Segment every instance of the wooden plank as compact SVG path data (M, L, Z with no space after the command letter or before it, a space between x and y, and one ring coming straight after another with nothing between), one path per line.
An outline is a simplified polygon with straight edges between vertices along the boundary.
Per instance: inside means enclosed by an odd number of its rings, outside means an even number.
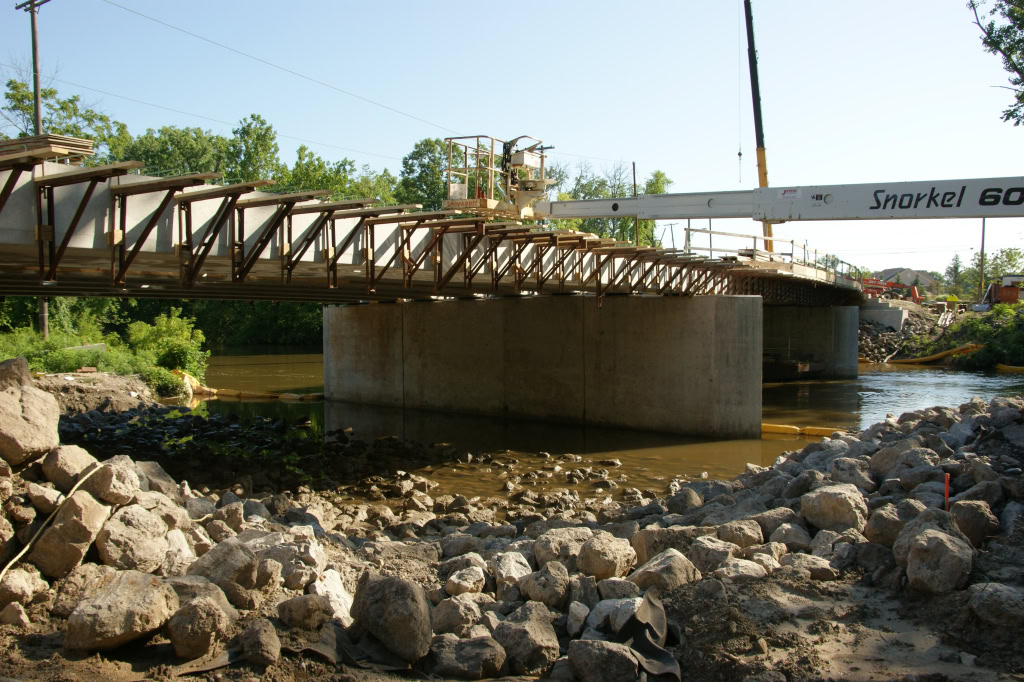
M277 205L282 203L306 201L314 199L318 197L328 196L333 192L330 190L312 190L310 191L280 194L264 197L242 200L236 203L236 208L250 208Z
M67 154L69 150L62 147L49 146L32 149L24 150L8 154L0 155L0 169L4 169L19 165L26 163L38 163L45 159L68 155Z
M33 178L37 185L49 187L57 187L84 182L94 179L104 179L125 174L129 171L143 167L144 163L136 161L126 161L95 167L78 169L56 174Z
M208 189L198 190L191 192L184 192L174 198L179 202L189 202L210 199L221 198L234 194L238 194L250 192L257 188L275 184L275 180L266 179L213 187Z
M152 180L111 186L110 193L119 196L127 196L173 189L179 189L189 186L204 184L205 180L220 178L220 173L212 172L208 173L201 173L165 178L159 178Z
M436 219L445 218L458 213L457 211L427 211L421 212L405 213L389 217L368 218L365 222L366 225L395 224L404 222Z
M367 217L375 217L397 213L402 213L408 211L422 208L422 204L404 204L402 205L382 206L334 211L329 218L333 219L337 219Z
M291 212L292 215L327 212L333 210L341 210L353 208L363 208L379 202L377 198L360 198L362 199L343 200L306 204L294 207Z

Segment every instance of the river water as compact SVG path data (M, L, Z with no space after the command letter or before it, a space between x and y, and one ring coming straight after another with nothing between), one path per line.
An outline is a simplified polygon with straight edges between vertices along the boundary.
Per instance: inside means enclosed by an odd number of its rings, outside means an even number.
M527 458L538 452L573 453L592 459L619 458L630 485L663 490L667 479L675 475L729 477L741 472L748 461L767 466L783 451L801 448L808 440L793 437L771 436L756 440L710 440L628 430L559 425L537 422L338 403L301 403L212 400L204 408L211 412L231 412L246 416L261 415L293 422L308 419L321 431L352 427L357 437L367 440L388 434L425 443L450 442L471 453L510 450ZM831 427L859 430L883 419L889 411L895 414L938 405L956 406L977 395L987 400L997 395L1024 395L1024 375L967 373L948 369L907 366L862 365L856 380L791 382L763 385L763 421L768 423ZM283 353L276 350L272 353L218 353L211 358L205 381L210 387L248 391L306 393L320 392L323 386L322 354L294 349ZM440 481L444 490L493 495L495 486L481 480L479 471L471 467L447 467L422 473Z

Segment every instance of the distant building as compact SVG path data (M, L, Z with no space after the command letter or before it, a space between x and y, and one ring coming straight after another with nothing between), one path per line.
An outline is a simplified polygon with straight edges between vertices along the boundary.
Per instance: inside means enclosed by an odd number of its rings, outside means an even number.
M938 281L928 273L907 268L891 268L873 274L874 277L885 282L895 283L897 282L908 285L913 285L916 279L920 287L931 288L940 285Z

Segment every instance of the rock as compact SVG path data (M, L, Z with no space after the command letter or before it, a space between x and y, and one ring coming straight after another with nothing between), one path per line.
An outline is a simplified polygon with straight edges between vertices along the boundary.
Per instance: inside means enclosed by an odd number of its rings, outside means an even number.
M761 526L757 521L749 519L730 522L718 527L717 534L718 539L742 548L762 544L764 540Z
M559 656L559 642L550 621L542 617L524 617L514 621L511 616L495 629L493 637L505 650L509 667L512 673L518 675L542 675L554 662Z
M19 566L9 570L0 582L0 608L12 603L30 604L37 595L42 593L49 589L49 585L42 579L37 571L31 566Z
M601 599L595 579L591 576L575 575L570 578L570 586L568 598L568 602L578 601L586 605L591 608Z
M472 627L480 621L482 616L479 605L472 599L470 594L466 593L441 600L431 611L431 626L433 631L437 633L452 633L459 637L464 637Z
M445 584L445 592L452 596L469 592L478 593L482 591L486 581L484 571L478 566L470 566L470 567L457 571L450 576Z
M906 523L917 517L926 507L921 502L913 500L903 500L898 505L888 504L878 508L872 513L864 530L864 534L869 541L891 547Z
M77 490L66 502L56 515L51 526L44 531L28 556L28 560L40 568L44 575L53 578L62 578L81 562L86 552L102 528L110 513L110 508L97 501L86 491Z
M380 640L388 650L410 663L427 654L432 637L430 615L430 606L423 588L412 582L395 577L376 575L367 570L360 576L351 612L356 622Z
M58 426L60 411L57 401L51 394L34 387L25 358L16 358L0 363L0 457L12 466L17 466L47 453L59 445Z
M316 630L325 624L332 616L333 610L329 599L324 595L306 594L283 601L277 605L278 616L285 624L299 629Z
M113 505L126 505L133 501L139 489L139 479L132 460L125 456L117 456L105 462L93 473L83 485L83 489L87 490L97 499Z
M609 578L600 581L597 586L601 600L610 599L629 598L636 597L641 595L640 587L635 583L629 580L618 578Z
M958 527L975 547L980 547L989 538L998 536L1001 531L999 519L993 514L988 503L983 500L963 500L952 504L949 509Z
M584 527L555 528L542 534L534 542L534 550L538 566L542 566L550 561L558 561L570 572L577 572L577 557L583 545L593 534L589 528Z
M239 639L241 645L244 658L248 661L257 665L268 666L275 664L280 659L281 644L274 626L264 617L251 622L241 635Z
M853 485L867 493L875 492L877 486L870 475L870 467L867 461L851 458L841 457L832 461L829 466L829 471L833 481L840 483L845 483Z
M55 599L50 609L51 615L66 619L80 603L94 597L104 587L111 582L117 573L115 569L104 565L88 563L77 566L61 583Z
M859 531L864 529L869 514L863 496L855 485L848 484L839 484L819 488L801 496L801 516L817 528L841 531L852 527Z
M520 592L529 599L540 602L555 609L561 609L566 600L568 594L570 583L568 571L560 562L554 560L546 562L540 570L529 574L521 578L519 582Z
M158 578L137 571L130 570L117 573L112 580L93 597L81 603L69 616L64 644L66 648L73 650L107 650L146 636L162 627L178 609L179 603L175 591Z
M774 560L778 561L787 553L788 549L785 544L778 542L770 542L763 544L745 548L743 552L745 558L752 560L758 554L770 555Z
M229 538L235 537L238 534L232 529L222 520L210 520L204 527L206 532L215 543L219 543Z
M743 559L733 558L724 562L721 567L714 571L712 575L716 578L727 582L736 583L747 582L765 577L767 573L766 569L761 565L753 561Z
M244 508L244 504L240 501L220 507L214 514L212 520L222 522L236 533L242 530L242 526L245 521Z
M638 531L630 540L632 546L636 553L636 562L641 565L655 555L667 549L672 548L684 552L688 550L691 544L696 538L707 535L713 536L717 533L715 527L689 526L675 526L667 528L648 528Z
M66 494L78 480L82 472L91 467L98 466L98 461L84 449L76 445L60 445L46 455L42 462L42 470L45 477L55 485L57 489Z
M213 515L217 510L215 503L211 500L205 497L189 498L185 500L184 505L189 517L194 520L198 520Z
M667 499L667 507L670 513L682 514L691 509L701 506L704 503L699 494L689 488L682 488L679 492Z
M22 604L16 602L12 602L0 610L0 625L10 625L24 628L29 626L31 622Z
M798 570L806 571L813 580L820 580L825 581L838 579L839 575L839 571L832 567L829 561L822 557L805 554L792 553L784 556L780 561L781 566L786 567L791 567Z
M593 576L596 580L600 581L606 578L620 577L626 574L636 561L636 552L627 540L617 538L607 533L601 532L595 534L582 545L577 561L577 569L587 575Z
M492 570L494 574L497 587L497 595L500 600L507 600L514 601L519 599L519 580L533 571L530 565L524 556L517 552L507 552L495 555L492 561Z
M909 586L920 591L932 593L944 593L964 586L969 577L973 561L973 550L969 543L962 539L934 529L927 529L914 536L910 544L906 567Z
M806 529L799 525L791 523L783 523L770 535L769 539L770 543L783 544L790 552L801 551L807 551L810 549L811 539L810 535Z
M272 559L263 559L258 562L257 567L256 588L261 589L274 589L280 586L282 582L281 574L282 572L282 567L280 563ZM310 584L309 588L313 588Z
M687 556L702 573L714 571L727 560L741 553L738 546L730 542L726 542L710 536L703 536L694 540L689 549Z
M339 572L334 569L327 569L321 576L307 587L309 593L326 597L330 604L332 617L340 621L345 628L352 624L351 610L353 599L344 586Z
M206 599L214 602L227 616L232 623L238 620L239 614L227 599L222 589L202 576L186 576L167 577L164 582L174 590L179 600L179 605L183 606L198 599Z
M639 668L637 660L628 646L611 642L592 640L575 640L569 643L568 652L569 660L577 679L596 682L617 682L621 680L633 680L638 679Z
M196 575L205 577L215 584L223 587L222 583L229 581L234 582L244 588L251 588L255 586L257 562L256 557L252 550L236 538L229 538L215 546L196 560L188 569L187 575Z
M926 509L910 521L906 523L894 542L892 547L895 560L898 566L906 567L910 546L916 536L928 529L938 530L958 538L970 547L970 541L959 529L952 514L938 509Z
M206 598L198 598L181 607L169 620L166 627L167 635L171 642L178 657L190 660L209 654L218 641L227 641L232 622L213 599Z
M121 570L132 569L151 574L164 564L169 547L165 536L168 529L160 518L138 505L129 505L118 510L104 526L97 537L96 542L100 557L104 564Z
M979 482L970 488L950 498L950 504L960 501L977 500L986 501L990 507L997 507L1003 500L1003 491L1002 486L999 481L988 480Z
M761 528L763 538L768 538L780 527L784 524L794 524L799 525L799 520L798 516L794 510L788 507L777 507L755 515L750 518L757 522Z
M180 529L184 532L192 529L193 525L186 510L173 501L173 499L157 491L138 491L135 496L135 503L160 517L170 529Z
M652 586L658 588L662 594L666 594L680 585L701 580L701 573L686 556L674 549L667 549L636 569L628 579L637 584L643 591Z
M749 560L765 569L768 574L772 573L777 569L781 568L781 564L771 554L761 553L753 554Z
M321 544L312 537L302 540L295 540L293 536L276 533L267 535L249 544L256 553L258 560L273 559L282 564L282 576L285 581L285 585L291 589L302 589L327 567L327 555Z
M499 643L489 636L484 636L461 640L450 634L443 634L433 638L430 647L430 653L433 660L432 670L434 674L447 678L476 680L492 678L498 676L506 660L506 653Z
M969 597L968 606L972 613L981 620L996 628L1017 627L1024 623L1024 592L1020 588L998 583L977 583L968 588Z
M584 604L574 601L569 606L566 626L569 637L577 637L583 630L585 622L591 610Z
M53 512L64 499L64 495L57 490L52 488L42 486L35 483L29 482L26 486L26 491L33 506L43 514L48 515Z
M183 503L183 498L179 486L162 468L156 461L136 461L135 468L139 481L141 490L159 492L166 496L179 505Z

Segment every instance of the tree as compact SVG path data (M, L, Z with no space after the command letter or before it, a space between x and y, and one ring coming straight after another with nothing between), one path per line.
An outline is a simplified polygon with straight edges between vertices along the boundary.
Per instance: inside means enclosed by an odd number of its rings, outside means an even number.
M163 172L171 172L182 174L209 172L223 172L225 166L229 143L227 138L199 128L179 128L172 126L164 126L157 131L150 129L126 145L121 158L141 161L146 164L148 172L158 169Z
M397 188L398 179L386 169L379 173L375 172L368 164L364 164L361 169L361 173L355 180L353 184L353 194L359 197L371 197L379 199L384 204L396 204L395 192Z
M961 260L957 253L945 271L945 277L948 291L953 294L958 296L962 295L965 282L965 275Z
M654 170L646 181L643 188L642 193L648 195L665 194L673 183L662 170ZM640 245L653 246L657 246L657 238L655 232L656 224L654 220L640 220L639 225Z
M233 136L228 145L226 169L228 176L239 181L248 181L271 178L276 179L282 174L283 166L278 156L279 149L274 128L261 115L251 113L248 119L241 120L238 128L233 129Z
M122 158L124 148L132 139L124 123L111 119L105 114L82 104L80 97L76 95L62 99L55 88L42 88L40 92L42 132L46 134L64 135L93 140L96 153L96 163L109 158ZM6 83L5 104L0 109L0 117L5 122L4 127L9 131L13 131L16 137L34 136L34 92L25 82L10 78Z
M352 196L355 162L346 158L333 162L326 161L303 145L298 148L296 162L290 170L286 167L282 169L279 175L282 184L298 190L330 190L332 194L341 197Z
M1024 0L995 0L993 7L987 13L987 17L983 19L984 11L980 11L986 0L970 0L966 5L974 14L975 23L982 32L981 40L985 50L1001 58L1005 70L1010 74L1009 81L1012 87L1008 87L1013 93L1014 103L1002 113L1002 119L1007 122L1011 122L1016 126L1024 123Z
M447 197L442 171L447 165L447 145L439 138L426 138L416 143L412 151L403 158L399 181L395 190L395 197L399 203L409 203L422 204L425 209L436 210L441 208L441 202Z

